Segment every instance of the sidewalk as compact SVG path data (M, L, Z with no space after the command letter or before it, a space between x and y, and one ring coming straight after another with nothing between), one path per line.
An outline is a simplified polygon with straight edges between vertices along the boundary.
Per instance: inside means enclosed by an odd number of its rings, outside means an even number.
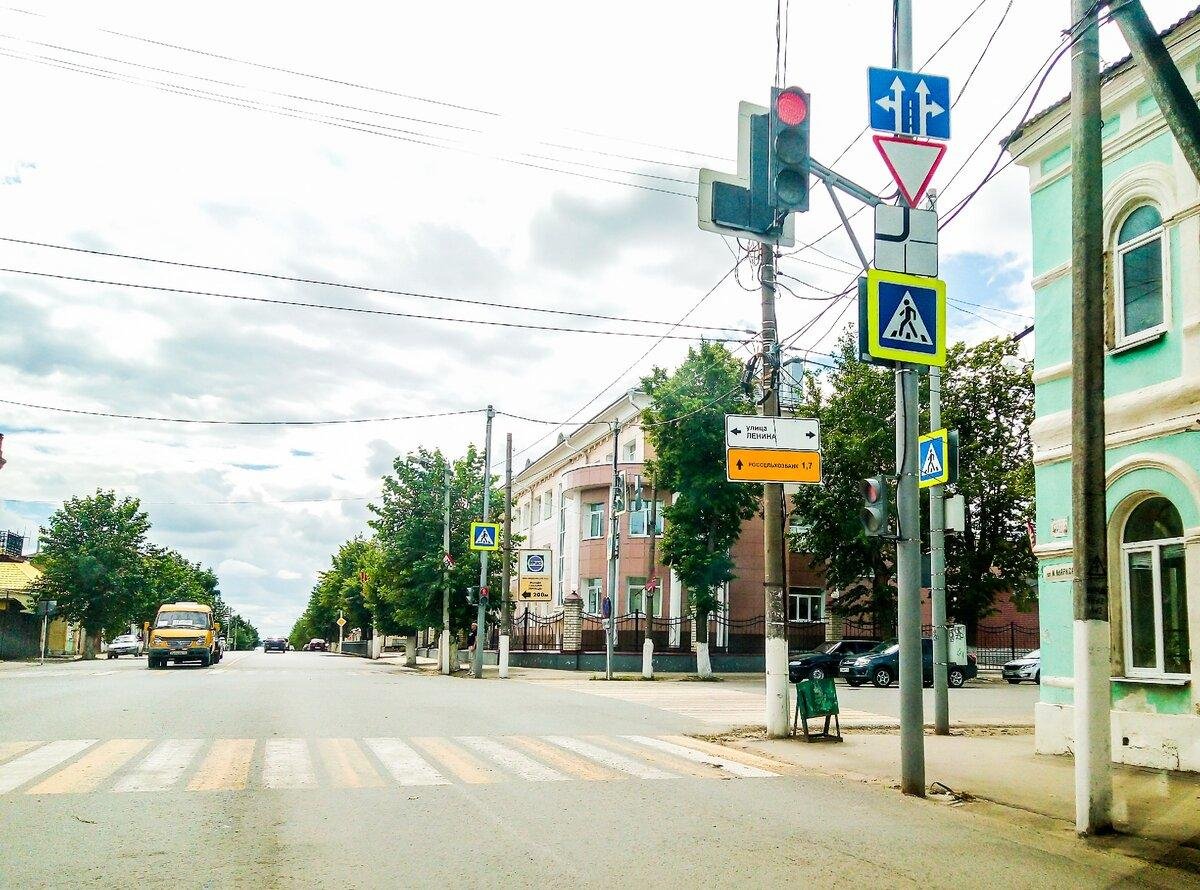
M939 781L953 791L1074 824L1074 758L1039 754L1034 751L1034 736L1027 728L957 728L951 737L925 735L926 785ZM1200 850L1200 775L1114 765L1114 820L1122 832ZM848 730L843 726L844 743L809 743L799 739L767 740L760 735L730 735L719 740L724 745L763 754L808 770L862 782L899 787L899 732Z

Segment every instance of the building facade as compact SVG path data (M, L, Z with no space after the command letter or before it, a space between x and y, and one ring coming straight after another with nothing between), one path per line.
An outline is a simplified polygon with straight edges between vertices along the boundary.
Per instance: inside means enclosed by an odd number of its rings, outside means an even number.
M1200 771L1200 410L1200 191L1139 69L1127 58L1107 68L1102 77L1103 199L1105 235L1106 317L1105 395L1112 730L1113 756L1122 763ZM1036 419L1033 428L1037 493L1036 548L1040 564L1041 659L1042 689L1036 712L1037 746L1042 752L1066 752L1073 748L1073 591L1071 563L1071 160L1069 108L1064 99L1010 135L1006 150L1029 172L1035 312ZM1194 95L1200 93L1200 14L1194 13L1165 32L1166 44Z

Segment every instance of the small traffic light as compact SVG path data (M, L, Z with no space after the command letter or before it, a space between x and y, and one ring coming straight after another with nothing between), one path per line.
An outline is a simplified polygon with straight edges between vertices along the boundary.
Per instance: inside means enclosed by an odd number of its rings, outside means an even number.
M796 87L773 88L769 122L769 157L768 202L777 213L806 212L809 208L810 155L809 151L810 95Z
M863 506L860 517L866 535L870 537L879 537L886 536L889 522L889 498L887 482L883 477L872 477L863 480L860 489L863 499Z
M478 606L480 589L478 586L471 586L466 588L467 598L469 604Z
M613 495L613 514L618 516L626 513L626 500L627 496L626 481L626 476L624 471L620 471L616 477Z

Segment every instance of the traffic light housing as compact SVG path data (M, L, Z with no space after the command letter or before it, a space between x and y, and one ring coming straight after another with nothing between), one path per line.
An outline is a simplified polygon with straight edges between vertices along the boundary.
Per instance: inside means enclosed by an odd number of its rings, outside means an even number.
M797 87L779 88L773 88L769 119L769 156L768 203L779 215L794 212L806 212L809 208L809 186L810 174L809 133L811 110L809 94Z
M626 475L624 471L619 471L616 476L613 494L613 515L619 516L625 513L627 509L627 490Z
M887 535L889 524L889 489L885 478L880 476L863 479L860 485L863 502L860 518L867 537L883 537Z
M479 596L480 588L477 586L470 586L466 588L467 600L469 604L477 606L479 602Z

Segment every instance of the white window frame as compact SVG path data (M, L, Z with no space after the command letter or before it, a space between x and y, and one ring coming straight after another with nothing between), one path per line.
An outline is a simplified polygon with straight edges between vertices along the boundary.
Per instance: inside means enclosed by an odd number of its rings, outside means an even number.
M1170 262L1170 241L1166 225L1162 223L1156 228L1125 243L1117 244L1121 229L1132 214L1144 206L1151 206L1162 217L1161 207L1150 201L1144 201L1136 204L1120 217L1114 229L1113 242L1113 285L1114 351L1126 349L1157 339L1169 330L1171 321ZM1162 281L1161 295L1162 305L1162 322L1156 326L1131 334L1125 335L1123 256L1155 239L1159 239L1161 243Z
M552 517L553 509L553 493L549 490L543 493L541 500L541 520L547 520Z
M815 593L807 592L813 588L789 588L787 593L786 614L788 621L804 622L823 621L825 613L825 595L822 590ZM793 601L797 602L801 599L808 600L808 618L793 617ZM816 600L819 606L820 618L812 618L812 600Z
M586 525L583 537L586 540L595 540L605 538L607 533L605 527L605 505L603 501L600 502L592 502L585 504L586 510ZM598 534L593 534L592 523L597 514L600 518ZM597 506L600 510L594 510Z
M648 500L642 511L629 511L629 537L634 538L648 538L649 519L650 509ZM657 508L656 523L656 537L661 537L665 528L664 511L664 502L659 499ZM633 532L635 517L639 517L643 528L643 532Z
M1125 670L1125 676L1170 679L1190 679L1190 673L1166 672L1165 659L1162 616L1161 551L1164 546L1185 545L1185 539L1180 537L1122 544L1122 578L1123 586L1122 599ZM1134 666L1132 650L1132 618L1129 555L1141 552L1149 552L1151 557L1156 665L1151 668Z
M589 578L585 580L585 609L587 613L593 615L600 614L603 600L603 579L599 578ZM593 596L594 598L594 608L593 609Z
M626 442L622 449L623 462L632 463L636 462L637 450L637 440L634 438Z

